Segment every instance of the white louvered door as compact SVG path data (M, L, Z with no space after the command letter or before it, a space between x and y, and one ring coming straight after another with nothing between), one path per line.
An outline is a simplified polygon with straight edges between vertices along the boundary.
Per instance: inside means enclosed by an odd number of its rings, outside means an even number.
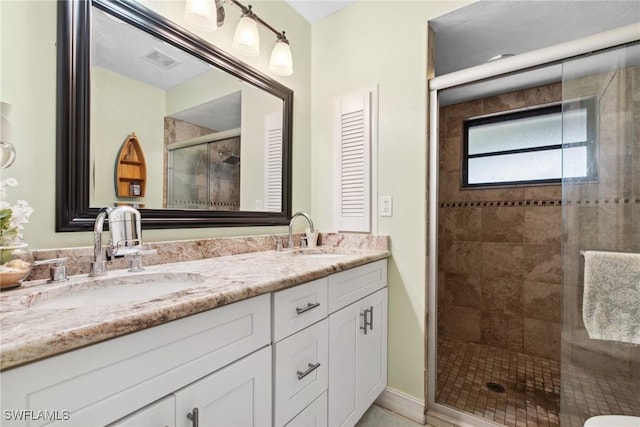
M271 212L282 212L282 167L283 145L283 117L281 112L278 112L265 115L265 189L266 211Z
M336 162L335 181L335 212L334 216L335 228L340 231L371 232L371 91L361 91L334 98L334 150Z

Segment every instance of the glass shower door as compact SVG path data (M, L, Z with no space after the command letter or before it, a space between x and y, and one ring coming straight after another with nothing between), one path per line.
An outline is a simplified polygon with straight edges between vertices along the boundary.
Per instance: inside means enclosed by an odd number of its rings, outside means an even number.
M561 426L582 427L586 419L598 415L640 415L640 345L633 342L640 338L640 283L619 273L619 269L613 269L609 280L594 280L590 269L593 264L592 257L609 256L611 252L640 254L640 110L640 45L636 44L565 62L563 66L562 96L564 106L576 100L594 102L594 112L589 118L593 130L585 160L595 175L587 180L563 178L562 193L563 237L562 269L563 273L563 316L561 370ZM566 171L574 166L576 156L568 154L573 148L570 140L572 115L565 111L563 126L563 166ZM600 339L607 334L594 332L594 328L619 328L618 322L634 322L638 322L635 327L628 328L616 340ZM601 308L607 304L613 304L603 312L594 310L595 305ZM594 286L604 287L593 294ZM585 275L589 290L585 294ZM585 274L585 262L588 258L588 268ZM615 294L627 297L614 298Z

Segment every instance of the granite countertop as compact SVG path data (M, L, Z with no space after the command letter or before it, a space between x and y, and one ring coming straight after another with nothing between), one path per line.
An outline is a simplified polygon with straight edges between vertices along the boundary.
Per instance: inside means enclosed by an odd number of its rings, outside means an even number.
M332 247L308 249L320 254L304 254L299 251L271 251L257 252L151 266L138 273L131 273L126 270L109 271L106 276L91 279L86 275L71 276L69 281L59 284L52 284L42 280L28 281L20 288L0 293L0 369L6 369L160 324L258 295L283 289L391 256L388 250ZM55 300L58 295L74 292L83 287L112 287L114 292L118 292L117 285L138 281L152 282L158 278L198 278L179 291L144 300L106 305L87 306L76 308L48 308L46 303Z

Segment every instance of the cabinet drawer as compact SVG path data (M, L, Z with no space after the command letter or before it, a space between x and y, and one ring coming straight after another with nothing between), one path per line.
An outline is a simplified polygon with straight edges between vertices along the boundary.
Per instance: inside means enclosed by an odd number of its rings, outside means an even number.
M166 395L167 391L176 390L270 343L270 296L266 294L137 332L3 372L2 383L3 408L39 409L46 408L62 408L70 412L70 419L64 426L106 425ZM29 424L33 426L44 424L43 420Z
M275 404L275 426L283 426L327 389L328 379L328 320L325 319L275 344L275 372L274 376Z
M387 260L380 260L375 262L337 273L328 277L328 285L329 313L332 313L386 286L387 286Z
M327 392L325 392L308 406L285 426L287 427L328 427L327 418Z
M276 342L322 319L327 316L327 278L323 278L308 283L287 289L273 294L273 341Z

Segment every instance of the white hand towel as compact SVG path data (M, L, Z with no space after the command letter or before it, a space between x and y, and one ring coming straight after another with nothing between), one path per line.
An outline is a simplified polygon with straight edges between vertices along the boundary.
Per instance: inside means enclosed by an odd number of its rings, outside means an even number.
M598 251L583 251L585 261L584 280L583 313L583 320L590 338L595 339L610 340L640 344L640 254Z

